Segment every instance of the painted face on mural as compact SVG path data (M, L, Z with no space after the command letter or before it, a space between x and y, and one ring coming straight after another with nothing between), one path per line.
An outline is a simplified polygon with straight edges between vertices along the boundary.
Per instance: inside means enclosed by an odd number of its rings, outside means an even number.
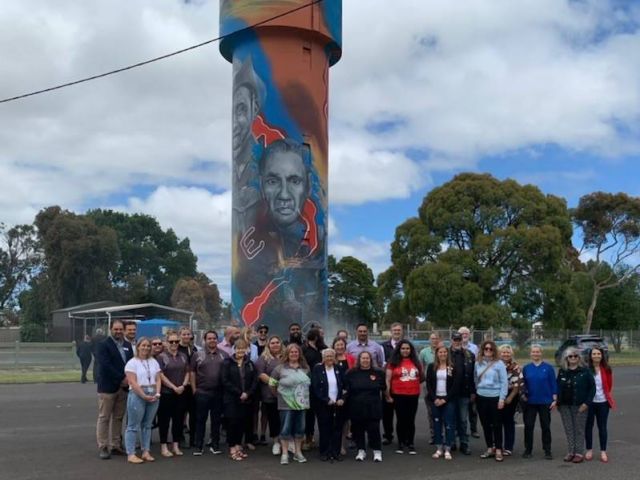
M257 114L257 104L255 100L254 92L245 85L241 85L235 91L233 97L233 124L232 145L234 158L239 154L250 139L251 126Z
M278 151L268 156L265 160L261 178L263 195L268 207L270 216L278 226L285 227L294 223L300 217L301 211L308 194L308 174L302 158L299 153L291 151Z

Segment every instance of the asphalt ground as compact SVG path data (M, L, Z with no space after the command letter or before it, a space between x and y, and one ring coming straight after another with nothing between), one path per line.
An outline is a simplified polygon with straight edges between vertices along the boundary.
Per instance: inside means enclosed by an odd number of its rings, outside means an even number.
M525 478L538 479L623 480L640 478L640 369L636 367L621 367L616 369L614 394L619 408L611 413L609 423L609 465L596 461L575 465L561 462L566 450L559 413L552 415L553 461L543 460L540 448L540 431L536 430L534 458L527 460L521 459L523 436L522 424L517 427L515 452L502 463L478 458L484 447L482 439L472 439L473 456L454 455L453 461L433 460L430 456L434 449L427 444L428 428L425 407L421 402L417 421L416 456L394 454L393 445L384 448L383 463L373 464L370 454L365 463L355 462L352 450L344 462L332 464L321 462L316 451L307 452L308 463L280 466L278 457L270 455L270 447L260 447L243 462L232 462L226 455L193 457L188 449L184 457L165 459L160 456L156 430L152 450L157 462L140 465L128 465L124 457L114 457L110 460L99 460L95 441L95 427L97 403L94 384L41 384L0 386L0 480L54 479L118 479L133 475L157 479L281 479L328 480L332 475L344 479L374 478L413 480L434 479ZM597 432L593 431L597 448Z

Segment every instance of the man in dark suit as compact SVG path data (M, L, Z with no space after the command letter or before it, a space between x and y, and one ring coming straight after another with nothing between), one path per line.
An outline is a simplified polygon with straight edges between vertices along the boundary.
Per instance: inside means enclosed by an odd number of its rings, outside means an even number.
M96 358L99 370L97 388L98 398L97 440L100 459L109 459L112 454L124 454L122 447L122 422L126 409L128 386L124 369L125 365L133 356L133 349L131 344L124 339L124 323L119 320L113 320L111 327L111 335L96 346ZM111 423L111 441L109 441L109 427Z
M383 401L383 424L384 436L383 444L386 445L390 444L393 440L394 422L394 408L393 404L385 401ZM391 338L388 340L381 343L382 347L383 347L386 361L388 361L393 353L397 344L403 339L403 326L398 322L392 324L390 328Z

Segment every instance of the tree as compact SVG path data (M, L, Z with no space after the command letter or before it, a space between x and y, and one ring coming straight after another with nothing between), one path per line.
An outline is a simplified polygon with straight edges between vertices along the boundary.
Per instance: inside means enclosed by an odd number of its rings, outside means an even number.
M98 226L112 228L117 234L117 242L120 255L112 276L114 287L122 292L122 296L127 297L128 291L135 288L137 296L141 296L140 282L143 278L146 291L144 301L166 304L169 302L176 283L182 278L196 276L197 257L192 252L188 238L180 240L172 229L163 230L155 217L143 214L130 214L108 210L95 209L87 212L87 217L91 218Z
M66 307L92 301L98 298L107 299L112 298L110 276L115 269L118 256L118 250L116 233L112 228L96 225L90 218L72 213L56 206L46 208L38 213L35 220L39 238L44 253L48 284L51 289L54 307Z
M329 308L331 317L372 324L377 319L376 296L376 289L372 270L363 262L352 256L346 256L337 262L331 254L328 261L329 277Z
M20 293L19 297L20 317L20 331L21 341L30 342L45 341L47 328L49 321L49 312L55 308L55 301L52 295L52 288L46 272L42 272L30 280L30 288Z
M4 224L0 223L0 311L11 305L16 301L16 296L26 285L35 271L40 267L42 259L35 229L32 225L19 225L8 229Z
M586 333L590 332L599 297L603 291L618 286L630 277L640 271L640 262L638 258L640 251L640 197L632 197L624 193L613 194L602 192L596 192L581 197L578 206L571 212L574 223L582 232L582 246L579 252L589 254L592 258L588 268L588 274L593 287L590 304L587 310L584 329ZM625 266L623 275L614 274Z
M194 312L194 317L203 325L207 328L211 328L220 321L222 313L222 305L217 285L213 284L205 274L200 273L195 279L190 277L180 279L176 284L171 297L171 305L176 308L186 309Z
M406 311L401 284L396 268L393 265L385 271L379 274L376 281L377 289L377 298L376 302L381 316L381 323L388 326L395 322L406 323L409 317Z
M472 324L507 323L516 319L541 317L545 308L545 286L555 281L571 244L572 229L565 201L557 197L542 194L536 186L519 184L512 180L500 181L487 174L463 173L433 190L424 198L417 218L411 218L398 227L392 247L392 258L410 314L425 315L435 323L454 322L475 314L481 315Z

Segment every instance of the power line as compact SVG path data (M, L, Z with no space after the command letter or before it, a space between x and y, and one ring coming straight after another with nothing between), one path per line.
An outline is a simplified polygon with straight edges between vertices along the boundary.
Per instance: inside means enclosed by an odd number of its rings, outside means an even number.
M272 21L322 2L324 0L314 0L308 3L279 14L266 19L228 34L224 35L160 56L147 60L103 73L40 90L0 100L0 104L14 101L33 96L57 90L98 79L140 67L162 60L193 50L218 41L228 37L254 28Z

